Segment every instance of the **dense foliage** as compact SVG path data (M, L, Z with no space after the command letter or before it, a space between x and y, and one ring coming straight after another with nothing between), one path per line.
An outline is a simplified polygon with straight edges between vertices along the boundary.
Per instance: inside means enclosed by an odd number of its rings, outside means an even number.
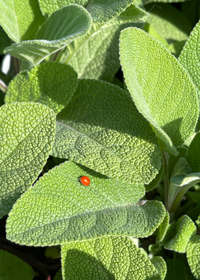
M200 279L200 134L199 130L200 54L200 4L199 0L183 1L119 0L29 0L0 0L0 49L1 59L0 86L0 279L93 280L143 280Z

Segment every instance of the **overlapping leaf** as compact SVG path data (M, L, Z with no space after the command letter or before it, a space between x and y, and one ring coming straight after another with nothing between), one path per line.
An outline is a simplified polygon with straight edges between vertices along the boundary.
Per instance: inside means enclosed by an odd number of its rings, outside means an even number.
M67 105L71 99L74 93L78 83L77 76L76 72L69 66L56 62L46 62L48 63L41 64L31 69L30 73L26 71L22 72L15 77L8 86L5 98L5 102L9 103L25 101L33 101L42 103L48 106L53 109L56 114L63 109Z
M0 217L8 213L13 204L22 193L32 184L39 174L48 157L53 144L55 132L55 114L51 109L41 104L24 102L25 103L14 103L9 105L5 105L0 108L0 151L1 155L0 166Z
M195 235L197 236L192 237L189 243L188 242L187 251L187 259L191 270L196 279L200 279L200 237L199 235Z
M196 227L192 220L186 215L184 215L176 222L175 229L175 235L167 241L164 245L165 248L169 250L172 250L181 253L185 253L186 251L187 245L190 239L196 232Z
M98 21L100 20L94 12L95 8L92 10L88 8L88 9L92 16L95 23L90 33L81 40L76 40L76 44L70 44L65 51L63 57L61 57L62 61L72 66L77 71L79 78L86 78L101 79L111 81L120 66L118 53L119 37L120 31L127 26L131 26L137 22L142 22L147 16L144 10L129 4L133 1L114 1L115 2L116 7L111 6L106 2L102 7L110 13L110 17L105 17L105 13L101 22ZM92 3L90 7L93 7ZM117 3L119 7L116 4Z
M120 45L120 58L127 86L138 109L154 128L157 136L161 142L162 148L174 154L178 154L176 147L185 141L194 131L197 122L198 114L198 105L197 94L193 85L185 70L168 50L145 32L136 28L127 28L121 32Z
M52 155L63 158L68 158L73 161L79 163L114 179L132 183L148 183L153 179L160 168L161 160L160 151L154 134L148 123L137 110L131 98L128 93L116 86L105 82L92 80L81 80L75 93L70 103L57 117L57 125L55 143L52 151Z
M0 0L0 24L3 28L7 34L14 42L18 42L29 39L33 39L35 34L40 26L44 21L44 17L43 17L39 8L38 1L30 1L32 2L25 0Z
M200 26L200 22L198 22L188 39L179 57L180 62L187 71L189 74L197 90L199 96L200 92L200 78L199 74L200 68L200 63L199 56L200 50L199 46Z
M38 64L46 57L58 50L63 48L71 42L76 38L80 37L86 34L91 27L92 21L90 14L82 7L74 4L65 7L53 13L44 23L36 34L35 39L33 40L24 41L20 43L14 44L7 48L7 52L16 57L23 60L27 60L34 64Z
M155 268L147 257L132 241L131 237L115 236L108 236L101 238L96 238L82 242L71 242L62 246L62 258L63 276L65 280L76 279L85 279L89 280L100 279L111 279L120 280L124 279L145 280L160 280L162 279Z
M7 222L7 238L17 243L29 245L48 245L61 244L68 241L88 239L109 234L121 234L142 237L151 235L163 220L165 216L165 209L162 203L155 201L148 202L141 206L135 204L144 193L144 187L140 185L136 185L118 182L96 173L90 170L82 168L71 162L68 161L53 169L46 174L18 200L9 214ZM86 187L79 182L78 178L83 175L90 176L90 185Z
M151 258L151 263L154 265L158 272L162 280L164 280L166 275L167 269L167 268L166 264L164 260L161 256L158 256L154 257L152 260Z

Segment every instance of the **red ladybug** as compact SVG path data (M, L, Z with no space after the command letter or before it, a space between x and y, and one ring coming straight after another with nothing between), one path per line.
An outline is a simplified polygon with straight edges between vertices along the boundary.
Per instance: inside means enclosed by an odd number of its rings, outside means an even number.
M90 178L86 176L81 176L79 179L80 183L85 186L89 186L90 184Z

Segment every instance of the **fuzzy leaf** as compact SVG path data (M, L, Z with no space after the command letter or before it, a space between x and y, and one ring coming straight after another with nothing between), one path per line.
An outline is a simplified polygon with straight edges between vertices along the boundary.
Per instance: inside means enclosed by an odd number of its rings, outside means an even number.
M188 244L187 249L187 253L186 251L188 263L192 272L196 279L200 279L200 237L199 235L195 235L197 236L192 237Z
M146 10L149 11L150 15L147 20L147 22L151 24L162 37L166 39L168 43L172 43L176 41L180 41L187 40L188 37L192 28L190 24L183 14L177 9L170 4L162 3L157 4L159 5L155 5L154 3L149 5L145 6Z
M138 109L154 128L157 136L160 140L162 144L162 148L174 154L178 154L176 147L184 142L194 131L197 122L198 114L198 105L197 94L193 85L186 72L173 55L161 44L142 30L135 28L127 28L121 32L120 43L120 58L127 86Z
M50 15L54 12L68 5L73 4L75 3L80 5L85 6L91 1L89 0L65 0L59 1L55 0L51 0L51 2L48 1L50 0L39 0L40 9L44 15Z
M158 228L156 232L157 236L156 234L156 243L161 243L164 239L165 235L166 235L169 224L169 218L170 218L168 213L167 211L164 219Z
M38 1L34 0L35 1L19 0L0 0L0 24L3 28L7 34L14 42L18 42L29 39L33 39L35 34L40 26L44 21L44 17L43 17L39 8Z
M167 269L167 268L166 264L164 260L161 256L158 256L154 257L152 260L151 258L151 263L154 265L158 272L162 280L164 280L166 275Z
M0 250L0 279L3 280L20 280L32 280L34 276L34 272L30 265L29 265L16 256L6 251L2 250Z
M7 238L15 242L22 244L39 246L61 244L68 241L88 239L109 234L120 234L129 235L137 237L143 237L151 235L163 220L165 216L166 212L163 204L157 201L152 201L140 206L135 204L144 194L144 187L140 185L136 185L118 182L96 173L68 161L51 170L45 175L17 201L9 215L7 222ZM79 182L78 178L84 175L90 177L90 185L86 187Z
M175 235L164 244L165 249L171 250L174 251L181 253L185 253L186 251L187 245L190 239L196 232L196 227L194 223L187 215L183 215L176 223L175 228Z
M199 99L200 101L200 75L199 77L200 65L199 56L200 50L199 46L200 26L200 21L199 21L191 33L179 57L180 62L187 71L189 74L195 86L198 93Z
M89 33L87 37L84 38L84 41L78 42L74 45L70 44L68 48L65 52L65 55L69 57L65 62L73 67L78 74L78 78L102 79L111 82L115 74L120 67L119 56L119 39L120 31L124 28L132 25L136 22L141 22L145 20L148 14L143 10L131 5L123 12L119 16L115 17L104 26L100 29L96 28Z
M5 98L5 102L9 103L27 101L33 101L42 103L48 106L53 109L55 113L59 112L68 104L72 97L76 89L78 83L77 76L76 72L69 66L56 62L46 62L48 63L41 64L33 68L32 68L30 72L24 71L17 75L10 83L7 89Z
M198 132L193 139L189 146L187 154L187 159L191 167L194 172L200 172L200 132Z
M90 15L83 7L74 4L62 8L62 9L55 12L49 17L41 27L37 33L34 40L25 41L18 43L12 45L6 49L8 53L20 59L29 61L33 64L39 64L46 57L60 49L62 49L76 38L80 37L86 34L90 28L92 24L92 20Z
M0 217L8 213L14 203L19 197L34 181L40 173L48 157L53 144L55 132L55 114L51 109L41 104L23 102L25 103L15 103L8 105L3 105L0 109L0 151L1 155L0 164L0 184L1 188L0 199Z
M62 258L63 276L65 280L76 279L88 280L101 279L108 279L123 280L127 279L142 280L160 280L162 279L155 268L141 250L132 242L132 238L120 236L109 236L101 238L97 238L82 242L71 242L62 246Z
M160 150L153 132L150 126L137 110L131 98L127 92L116 86L105 82L92 80L81 80L75 93L70 103L57 117L57 125L56 136L52 154L54 157L68 158L74 162L79 163L114 179L132 183L147 183L153 179L160 168Z

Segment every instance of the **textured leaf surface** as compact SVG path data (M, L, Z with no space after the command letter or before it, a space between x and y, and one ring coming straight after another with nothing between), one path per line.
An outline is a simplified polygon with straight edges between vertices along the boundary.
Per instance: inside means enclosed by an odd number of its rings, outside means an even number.
M137 8L133 5L131 5L123 12L119 16L113 17L113 19L99 29L95 27L82 41L76 42L76 44L70 44L65 52L65 56L69 57L65 61L74 68L78 74L79 78L101 79L108 81L112 81L115 74L120 67L119 56L119 36L122 29L131 25L135 22L141 22L147 18L147 14L144 10Z
M160 35L166 39L168 43L171 43L175 41L180 41L187 40L188 36L189 35L192 28L189 23L188 21L182 13L177 9L170 4L162 3L157 4L159 5L152 4L145 6L145 10L149 11L150 15L147 20L147 22L151 24L156 30Z
M195 86L198 93L199 99L200 101L200 74L199 76L200 68L200 58L199 60L200 54L199 40L200 32L200 20L196 25L189 37L179 57L180 62L187 71L189 74Z
M46 62L48 63L41 64L33 68L32 68L30 72L24 71L17 75L10 83L7 89L5 98L5 102L9 103L27 101L33 101L42 103L48 106L53 109L56 114L63 109L67 105L71 99L76 89L78 83L77 76L76 72L69 66L56 62Z
M154 128L158 138L163 142L163 148L175 154L178 152L174 146L177 146L184 142L193 132L197 121L198 111L198 105L197 94L193 85L186 72L183 68L169 51L157 41L140 29L134 28L127 28L121 32L120 45L120 58L127 86L138 109Z
M192 220L186 215L184 215L176 222L175 229L175 235L168 241L164 244L165 249L166 249L174 251L181 253L185 253L186 251L187 245L190 239L196 232L196 227Z
M92 21L90 14L82 7L77 5L69 5L53 13L45 22L41 27L35 36L35 40L25 41L20 43L14 44L7 48L7 52L16 57L23 60L27 60L34 64L38 64L46 57L58 50L64 47L71 42L76 38L80 37L86 34L91 27Z
M57 117L57 125L56 136L52 154L57 157L67 158L90 168L114 179L132 183L147 183L153 179L160 168L160 151L154 134L150 126L137 110L131 98L128 93L116 86L105 82L92 80L81 80L75 93L70 103Z
M55 132L55 114L51 109L41 104L29 103L23 102L25 103L14 103L10 105L5 105L0 108L0 151L1 155L0 166L0 184L1 188L0 199L0 215L1 217L6 214L11 208L16 199L32 184L39 174L48 157L53 144Z
M115 181L85 168L84 169L73 163L68 161L53 169L46 174L17 201L9 215L7 222L7 238L17 243L29 245L50 245L61 244L67 241L88 239L109 234L123 234L138 237L142 237L151 235L163 220L165 216L165 209L162 203L155 201L148 202L142 206L134 205L144 194L144 187L140 185L132 185ZM79 182L78 178L83 175L90 176L90 185L86 187Z
M28 280L32 280L34 276L34 272L32 268L26 263L16 256L6 251L2 250L0 250L0 279L3 280Z
M196 279L200 279L200 237L199 235L195 235L197 236L192 237L189 243L188 242L187 251L187 257L188 263L192 272Z
M158 256L154 257L152 260L151 258L151 263L154 265L158 272L162 280L164 280L166 275L167 269L167 268L166 264L164 260L161 256Z
M193 139L189 146L187 154L187 159L191 167L194 172L200 172L200 132L198 132Z
M65 280L73 279L90 280L98 279L100 280L105 279L126 280L130 279L139 280L161 280L161 279L157 271L150 261L144 254L132 241L131 237L115 236L109 236L101 238L97 238L82 242L71 242L62 246L62 256L63 276Z
M16 0L0 0L0 24L6 32L11 39L16 42L20 42L21 40L32 39L37 31L39 27L44 21L44 17L43 17L39 8L38 1Z
M163 221L158 228L156 232L157 236L156 234L156 243L158 243L162 242L166 234L169 224L169 214L167 211L165 217Z
M51 2L48 1L50 0L39 0L40 7L43 14L47 14L50 15L57 10L58 10L64 7L65 6L76 3L77 4L84 6L85 6L91 1L89 0L65 0L59 1L55 0L51 0Z

